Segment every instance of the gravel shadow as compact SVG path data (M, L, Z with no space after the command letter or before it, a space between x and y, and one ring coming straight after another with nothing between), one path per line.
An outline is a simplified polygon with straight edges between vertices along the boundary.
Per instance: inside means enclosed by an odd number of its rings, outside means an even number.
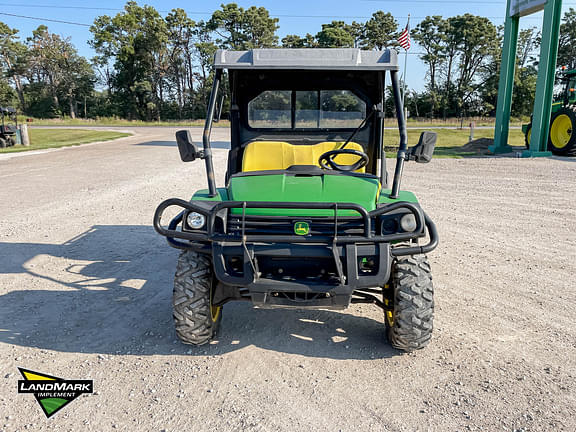
M400 354L386 343L383 320L354 315L352 311L255 309L248 303L230 303L224 306L222 326L219 337L210 344L200 347L183 345L176 339L171 316L172 279L178 252L170 247L150 226L129 225L117 226L100 225L63 244L19 243L0 243L3 258L0 262L0 276L7 281L17 281L25 286L11 286L0 298L0 342L63 352L146 355L195 355L222 354L239 350L247 346L255 346L263 349L312 357L340 359L363 359L386 358ZM376 310L374 315L380 317L382 312Z

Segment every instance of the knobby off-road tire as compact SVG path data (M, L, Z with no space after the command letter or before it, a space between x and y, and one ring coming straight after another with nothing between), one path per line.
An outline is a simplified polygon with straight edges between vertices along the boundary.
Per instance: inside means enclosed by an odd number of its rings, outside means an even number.
M413 255L415 256L399 257L394 262L390 287L393 291L393 310L390 316L386 317L388 339L392 346L403 351L412 351L424 348L430 342L433 328L433 314L434 310L433 287L430 265L425 255Z
M200 345L207 343L216 335L222 318L222 307L213 307L211 303L212 292L215 281L210 257L191 251L183 251L179 257L174 281L173 302L173 311L176 333L182 342L187 344Z

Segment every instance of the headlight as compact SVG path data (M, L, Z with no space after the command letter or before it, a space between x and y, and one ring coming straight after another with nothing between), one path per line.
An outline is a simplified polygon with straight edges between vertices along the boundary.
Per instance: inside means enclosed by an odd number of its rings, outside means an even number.
M400 225L403 231L408 232L412 232L416 230L417 226L416 219L414 215L415 214L410 213L403 216L400 220Z
M190 212L187 216L187 225L192 229L198 229L202 228L205 224L205 216L199 213L195 212Z

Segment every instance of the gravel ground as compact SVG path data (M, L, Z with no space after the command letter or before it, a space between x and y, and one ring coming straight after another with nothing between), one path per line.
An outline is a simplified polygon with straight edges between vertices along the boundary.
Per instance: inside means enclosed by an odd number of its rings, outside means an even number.
M576 160L551 158L530 160L507 158L438 159L427 165L408 164L403 187L414 190L439 227L442 245L430 255L435 281L437 306L434 338L428 349L408 355L396 351L385 342L383 315L375 306L355 305L344 312L257 310L244 303L226 304L220 338L211 345L194 349L177 342L172 325L170 301L177 252L152 230L151 220L156 204L172 196L186 198L206 183L202 163L181 164L170 128L137 128L134 136L113 142L0 158L0 430L192 431L576 431L576 292L574 288L576 264ZM18 366L65 378L94 379L95 394L82 396L47 421L32 395L17 394ZM225 167L228 130L215 128L215 164L221 185ZM200 140L201 130L193 129L193 136Z

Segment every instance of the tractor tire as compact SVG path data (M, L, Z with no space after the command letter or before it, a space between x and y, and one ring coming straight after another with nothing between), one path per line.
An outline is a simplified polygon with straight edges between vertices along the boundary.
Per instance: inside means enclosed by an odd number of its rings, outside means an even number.
M7 142L4 138L0 138L0 148L6 148L7 146Z
M421 349L428 345L432 337L434 304L432 279L430 265L425 255L415 255L396 258L393 267L390 287L392 308L386 312L386 323L388 340L394 348L408 352Z
M13 138L11 137L7 139L7 145L8 147L15 146L16 144L16 140Z
M532 129L532 123L529 123L527 127L527 130L524 137L525 139L525 143L526 149L530 150L530 144Z
M548 149L554 154L560 156L576 156L576 113L570 108L564 107L553 114L551 119L548 145Z
M179 257L174 281L173 302L173 314L176 332L180 340L185 344L202 345L210 341L217 333L222 317L222 307L213 307L211 302L215 281L210 257L191 251L182 251Z

